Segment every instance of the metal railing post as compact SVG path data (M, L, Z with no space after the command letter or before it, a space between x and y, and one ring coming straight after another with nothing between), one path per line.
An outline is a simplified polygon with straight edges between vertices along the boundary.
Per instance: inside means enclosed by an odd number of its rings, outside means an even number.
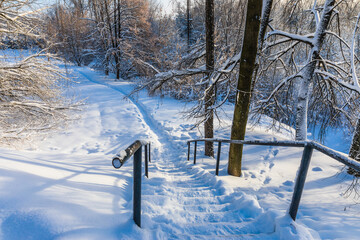
M146 143L145 148L145 175L148 179L148 146Z
M190 142L187 142L188 147L187 160L188 162L190 158Z
M151 164L151 145L149 142L149 152L148 159Z
M196 157L197 145L197 141L195 141L194 150L194 164L196 164Z
M141 227L141 183L142 171L141 167L142 159L141 161L142 155L142 148L140 145L140 148L134 153L133 170L133 195L134 193L133 200L133 219L136 224L140 227Z
M188 141L188 159L189 161L190 150L190 146L191 142L195 142L194 155L194 164L196 164L196 160L197 142L200 141L207 142L205 141L218 142L218 147L216 167L216 175L218 175L221 150L221 143L248 145L278 146L287 147L304 147L304 148L300 165L296 178L296 182L294 188L292 199L289 210L289 214L295 222L299 206L308 171L310 163L313 150L314 149L344 164L349 167L354 168L355 170L360 172L360 163L354 159L351 158L346 155L327 147L313 141L280 141L258 140L240 140L218 139L211 139L205 138L203 139L195 139Z
M291 218L295 221L301 197L305 183L306 178L311 159L312 154L313 150L312 146L309 144L305 144L300 166L299 171L297 177L293 195L289 211Z
M220 158L221 150L221 141L219 141L218 144L217 158L216 165L216 174L218 177L219 171Z

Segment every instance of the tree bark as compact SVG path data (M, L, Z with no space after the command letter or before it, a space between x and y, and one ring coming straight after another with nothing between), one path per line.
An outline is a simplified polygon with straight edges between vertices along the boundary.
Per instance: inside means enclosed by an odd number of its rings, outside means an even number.
M187 0L187 45L189 51L190 49L190 45L191 31L190 27L191 29L190 16L190 0Z
M357 123L353 137L349 153L349 157L350 157L358 161L360 161L360 117L357 122ZM360 173L352 168L348 168L347 172L352 175L357 176L355 177L360 177Z
M262 0L248 0L247 7L245 30L241 54L239 75L237 87L236 101L233 118L233 122L231 132L231 140L244 140L250 104L252 79L254 70L258 47L258 40L262 7ZM228 171L229 174L235 176L241 176L241 166L243 145L230 144Z
M324 5L320 21L316 29L315 35L313 41L313 45L311 51L309 55L309 59L307 64L303 71L301 82L299 87L299 91L297 99L296 116L296 127L295 125L296 133L296 140L307 140L307 119L308 103L310 86L313 78L316 65L317 61L320 60L320 51L325 38L326 33L331 17L333 11L333 7L336 0L327 0Z
M214 71L214 0L206 0L205 9L205 14L206 14L205 18L206 36L206 64L207 76L210 82L211 73ZM205 91L205 113L204 132L205 138L213 138L213 125L214 115L212 107L214 103L214 89L211 85L211 87ZM205 156L214 156L213 142L205 142Z
M265 38L266 29L270 22L270 16L272 8L273 0L265 0L265 4L263 10L261 19L261 23L259 33L258 46L260 50L262 49Z

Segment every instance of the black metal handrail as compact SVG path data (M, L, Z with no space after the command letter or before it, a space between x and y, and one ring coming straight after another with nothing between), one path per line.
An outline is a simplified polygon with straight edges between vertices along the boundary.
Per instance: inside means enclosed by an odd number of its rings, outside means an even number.
M146 147L145 148L145 175L148 179L148 164L151 160L151 145L149 142L137 140L127 148L123 151L121 151L113 157L112 162L113 167L117 169L124 165L125 162L134 154L133 171L133 219L136 224L141 228L141 190L142 160L142 146Z
M221 143L229 143L245 145L259 145L272 146L295 147L304 147L304 149L299 169L297 176L293 194L292 199L289 210L289 213L292 219L295 221L301 197L305 183L307 174L311 159L313 148L355 170L360 172L360 162L353 159L344 154L322 145L314 141L277 141L255 140L239 140L217 139L208 139L204 138L204 139L191 140L187 142L188 146L188 151L187 160L190 161L190 143L194 141L194 164L196 164L196 154L197 142L205 141L214 142L218 142L218 148L216 166L216 175L218 175L219 170L221 147Z

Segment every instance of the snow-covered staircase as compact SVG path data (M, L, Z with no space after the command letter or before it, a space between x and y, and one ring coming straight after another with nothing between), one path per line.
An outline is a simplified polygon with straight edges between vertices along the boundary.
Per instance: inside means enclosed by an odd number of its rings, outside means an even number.
M229 193L219 185L214 175L186 161L186 154L185 149L186 141L182 141L175 137L155 119L153 115L147 111L147 107L141 102L129 97L127 109L131 109L127 117L140 128L144 129L143 134L138 136L144 138L152 143L152 161L149 166L149 179L144 177L142 181L142 218L141 222L142 230L150 235L149 239L266 239L269 233L274 233L275 224L271 224L265 227L263 223L258 225L259 221L266 220L269 216L263 213L263 209L258 205L258 201L250 196L240 193ZM120 84L119 87L100 82L86 72L81 71L82 75L95 84L103 84L107 88L117 91L119 95L128 95ZM119 238L127 238L127 233L121 233ZM131 209L130 201L127 208ZM119 116L125 116L124 112ZM133 163L127 163L128 167Z
M169 239L266 239L270 233L274 233L274 225L266 228L262 225L257 226L257 222L262 220L258 216L262 214L262 209L258 206L256 201L240 193L233 193L232 195L222 194L224 190L217 187L213 176L206 172L197 170L193 170L191 164L179 164L155 162L151 172L151 178L144 181L143 200L142 210L143 214L143 228L161 232ZM243 207L249 208L245 212ZM238 198L233 196L238 194Z

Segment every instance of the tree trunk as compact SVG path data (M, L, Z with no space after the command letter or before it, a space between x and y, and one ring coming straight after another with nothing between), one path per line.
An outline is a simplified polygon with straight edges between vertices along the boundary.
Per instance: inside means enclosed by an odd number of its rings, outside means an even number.
M190 44L191 33L190 14L190 0L187 0L187 46L189 51L190 49Z
M109 58L110 57L106 56L105 61L105 75L109 75Z
M262 9L262 0L248 0L247 6L246 21L244 36L240 61L240 68L237 89L236 99L231 132L231 140L244 140L249 110L251 94L252 77L255 67L255 63L258 47L258 38L260 25L260 21ZM243 145L230 144L228 171L229 174L235 176L241 176L241 165Z
M353 138L349 153L349 157L350 157L358 161L360 161L360 119L358 119L356 127Z
M360 161L360 117L357 122L357 123L353 137L349 153L349 157L350 157L358 161ZM360 173L352 168L348 168L347 172L352 175L357 176L355 177L360 177Z
M312 78L314 73L316 61L311 61L313 62L308 63L307 67L303 70L305 71L303 79L300 79L301 81L298 87L299 90L297 98L296 115L296 120L295 118L296 124L295 129L296 133L295 140L302 141L307 139L307 110L308 108L309 90Z
M205 8L205 12L206 16L205 15L206 37L206 68L208 72L207 75L210 83L211 72L212 73L214 69L214 0L206 0ZM214 103L214 90L212 86L205 92L205 113L204 132L205 138L213 138L213 124L214 114L211 108ZM212 142L205 142L205 156L214 156L214 150Z
M270 22L270 15L271 13L273 0L266 0L262 14L261 23L259 33L258 46L260 50L262 49L265 38L266 29Z
M331 17L334 5L336 0L327 0L324 5L320 21L316 29L310 54L308 55L310 56L307 64L303 71L301 82L297 99L296 116L296 127L295 125L296 133L296 140L307 140L307 116L308 106L309 92L317 61L320 60L320 51L325 38L326 33Z

